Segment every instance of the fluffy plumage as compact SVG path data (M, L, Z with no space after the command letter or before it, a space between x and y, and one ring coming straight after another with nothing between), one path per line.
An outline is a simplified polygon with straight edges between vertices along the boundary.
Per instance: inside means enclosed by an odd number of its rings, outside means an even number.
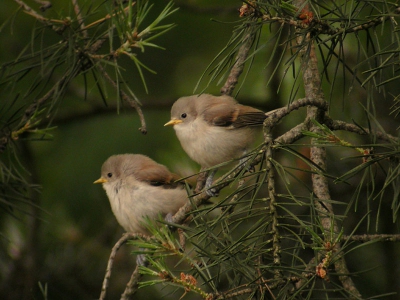
M128 232L142 233L149 234L142 225L143 217L147 216L151 219L156 219L160 213L164 217L168 214L174 215L181 207L187 203L187 194L183 183L175 183L178 176L172 173L163 165L157 163L153 160L146 156L138 154L124 154L112 156L105 161L101 169L101 177L93 183L102 183L109 199L112 210L119 224Z
M215 96L207 94L179 98L173 105L171 111L171 120L164 125L173 125L180 143L187 154L204 168L208 168L226 161L240 157L244 155L253 143L257 135L260 131L263 123L266 117L265 113L252 107L239 104L234 98L225 95L221 96Z

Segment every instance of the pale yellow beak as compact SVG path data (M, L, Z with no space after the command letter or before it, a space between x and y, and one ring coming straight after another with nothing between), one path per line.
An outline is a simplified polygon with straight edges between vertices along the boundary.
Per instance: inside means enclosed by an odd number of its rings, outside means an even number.
M183 122L182 120L176 119L171 119L170 121L163 125L166 126L167 126L179 124Z
M102 177L97 180L92 183L96 184L109 182L108 181L108 180Z

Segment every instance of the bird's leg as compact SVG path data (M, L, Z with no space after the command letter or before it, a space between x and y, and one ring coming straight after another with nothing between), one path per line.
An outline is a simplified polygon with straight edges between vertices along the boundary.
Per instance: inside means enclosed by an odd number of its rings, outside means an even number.
M205 188L206 190L206 194L211 197L217 197L218 195L218 193L215 188L211 188L213 181L214 175L216 174L217 170L217 168L214 169L210 171L209 172L208 176L206 180Z
M137 266L147 266L148 264L148 262L146 258L145 254L138 254L136 258L136 262ZM140 250L145 250L142 248L140 248Z
M168 213L165 217L165 219L164 217L165 222L169 223L173 223L173 215L172 213ZM169 230L173 231L177 228L175 226L168 224L167 225Z
M202 167L201 169L198 176L196 186L194 190L194 192L195 194L200 193L203 189L204 188L207 175L208 172L202 170L204 169Z
M254 166L248 165L247 167L246 165L249 159L247 158L241 158L237 167L241 169L245 167L248 172L253 172L255 170Z
M147 266L148 264L145 254L138 254L136 258L137 267L138 266ZM171 213L169 213L165 216L164 220L168 223L173 223L173 214ZM176 227L172 225L168 224L167 223L168 229L172 231L176 229ZM144 251L143 247L142 249L141 247L140 250Z
M244 167L246 163L248 160L247 156L246 158L247 150L246 150L244 151L243 152L243 153L239 161L239 166L240 166Z
M247 151L244 151L243 156L240 158L238 166L240 168L245 168L245 166L248 172L253 172L255 170L254 167L255 166L248 166L246 167L247 162L249 161L249 158L247 157L245 157L247 153Z
M185 246L185 237L181 228L178 228L178 230L175 226L168 224L167 223L168 228L172 231L176 230L176 228L178 232L180 243L181 249L180 247L179 251L184 252ZM168 213L165 217L165 221L168 223L173 223L173 215L172 213Z

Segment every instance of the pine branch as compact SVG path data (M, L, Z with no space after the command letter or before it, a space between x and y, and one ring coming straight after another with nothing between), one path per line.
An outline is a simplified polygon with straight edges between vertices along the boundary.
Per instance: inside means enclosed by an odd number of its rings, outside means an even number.
M124 233L123 235L117 242L113 247L108 261L105 276L103 281L102 288L99 300L104 300L106 297L107 289L109 285L109 281L111 277L111 274L115 257L120 247L130 240L137 239L151 239L145 235L136 233ZM133 292L134 293L135 288L140 277L138 273L138 268L137 266L128 284L127 288L124 293L124 294L128 295ZM128 299L130 298L125 298Z
M385 16L380 17L376 17L375 19L368 21L364 23L345 30L345 33L354 33L358 31L365 30L367 30L372 27L375 27L385 22L385 21L390 19L393 18L393 15L399 15L400 13L400 7L396 7L392 13L393 14L389 14L389 13ZM340 33L340 32L341 31L337 32Z
M20 121L16 127L12 132L8 131L7 130L3 131L3 135L0 139L0 153L6 150L7 145L11 140L13 136L13 132L18 132L19 131L24 132L25 130L23 129L35 113L40 110L41 106L42 106L53 97L54 93L55 93L61 89L61 87L65 85L70 74L66 74L42 97L31 104L26 108L24 112Z
M78 23L80 24L80 29L81 27L82 33L84 38L87 39L89 35L88 32L85 27L86 27L84 21L83 17L81 13L81 9L80 8L77 0L72 0L72 2L76 16L77 16Z
M277 212L277 201L275 191L275 186L274 169L272 163L271 163L273 151L272 152L273 144L273 140L271 132L272 127L265 126L264 131L264 140L266 147L266 167L265 172L267 172L267 180L269 203L269 212L271 215L272 220L271 225L272 244L273 258L273 262L276 267L279 267L281 264L281 249L279 227L279 216ZM277 281L280 282L282 281L283 275L279 268L274 268L274 276Z
M12 130L14 132L20 132L22 128L39 107L47 105L50 100L54 100L49 106L53 105L63 94L63 92L72 79L92 68L97 67L102 73L103 77L107 79L118 92L121 98L137 111L141 121L141 126L140 131L145 134L147 131L144 115L134 94L131 92L132 97L122 90L119 83L120 79L113 80L105 70L100 66L98 62L107 61L114 59L114 67L118 69L117 59L120 54L125 54L132 58L146 87L141 68L147 68L136 57L135 53L129 51L134 47L139 47L143 50L145 46L153 47L157 45L146 42L168 31L174 25L160 25L158 24L175 11L172 7L172 3L169 3L157 18L149 25L140 31L139 27L144 18L142 18L135 24L133 24L134 28L118 28L122 26L129 26L122 22L127 22L126 14L131 11L136 2L115 12L88 25L84 23L85 16L80 8L77 0L72 0L72 3L80 31L73 31L71 17L64 20L50 19L44 17L21 0L15 0L25 12L32 16L40 22L49 26L44 29L50 29L59 34L63 34L66 29L69 29L64 42L58 47L76 49L67 54L71 56L69 61L75 62L73 66L65 66L70 69L64 73L69 75L65 75L57 84L53 86L47 94L28 107L19 127ZM121 46L115 50L111 49L110 53L98 55L97 53L105 42L110 39L110 35L115 29L122 30L121 41ZM99 25L108 20L112 23L116 17L123 19L117 26L113 23L106 33L102 34L98 37L94 37L89 36L89 29L94 28ZM0 152L5 150L12 134L10 130L4 129L0 138ZM146 11L141 12L139 8L137 14L142 13L146 15ZM80 42L85 40L85 45L81 47ZM98 84L99 91L102 95L101 86L102 85ZM42 3L48 9L47 3ZM142 4L141 9L147 9ZM128 25L132 25L130 19ZM57 95L53 98L56 90ZM61 27L57 26L52 25L61 25ZM56 61L56 57L52 60Z
M205 300L218 300L229 299L237 297L242 295L249 294L254 292L252 288L242 288L237 291L233 292L219 293L214 295L210 294L210 297Z
M343 241L348 241L367 242L371 241L390 242L400 242L400 234L365 234L361 235L343 235L340 237L340 241L345 242Z
M253 31L254 30L250 25L246 30L244 34L244 38L243 39L242 44L238 51L235 62L224 85L220 90L221 94L231 95L237 84L240 76L242 73L250 50L254 42L255 34Z
M326 117L324 124L326 124L330 129L335 130L342 130L355 133L361 135L374 135L379 139L392 143L398 143L400 139L384 132L377 131L371 130L367 128L362 128L356 125L352 124L342 121L338 120L334 120L329 117Z
M122 295L121 296L121 300L132 300L135 298L133 297L136 292L138 288L138 284L141 278L141 275L139 271L139 266L136 266L136 267L133 273L132 274L130 279Z
M381 24L390 19L394 19L394 17L400 15L400 7L395 6L392 12L389 12L385 15L381 17L377 17L367 21L349 27L343 28L341 27L337 28L333 27L325 20L316 18L313 13L304 9L300 12L295 9L294 14L286 17L280 16L273 16L267 13L262 15L262 19L264 22L286 24L295 28L299 28L306 29L315 33L316 34L323 34L333 36L338 36L346 34L354 33L372 28L377 26Z
M129 104L130 106L136 110L139 116L141 124L141 126L139 130L142 134L146 134L147 132L147 128L145 118L143 113L137 100L138 99L133 99L126 94L123 90L119 89L119 85L113 80L101 65L96 66L101 72L103 75L111 84L120 94L122 99L123 100Z
M13 0L17 3L23 8L24 12L34 17L40 22L46 25L50 25L50 23L47 18L45 18L42 16L28 5L23 1L21 0ZM41 8L42 12L43 11L47 9L51 7L51 3L49 4L44 4ZM44 7L44 10L43 9Z
M37 0L35 0L36 3L41 4L40 10L43 12L44 12L48 9L52 7L52 6L51 2L47 1Z
M308 125L304 122L304 123L299 124L275 139L274 142L276 144L290 145L304 137L304 136L303 132L308 129Z
M321 84L317 58L314 45L309 34L303 35L298 35L297 40L297 44L301 47L300 51L302 54L301 68L303 75L303 81L305 94L306 98L313 98L324 102L324 96L321 88ZM329 200L331 199L327 177L317 172L311 175L313 191L317 198L314 204L319 215L321 225L327 234L333 232L334 235L339 235L339 229L335 219L330 216L334 215L333 207ZM349 274L344 257L336 260L335 265L336 270L340 274L339 279L347 292L357 298L362 298ZM322 170L327 170L326 148L312 145L310 149L310 160ZM307 118L317 120L322 122L326 112L314 107L307 108ZM294 5L298 7L303 7L307 12L309 9L307 2L303 0L295 0ZM341 248L340 243L336 243L333 250L340 254ZM320 129L316 126L311 124L310 131L318 132ZM317 144L316 140L311 138L311 144ZM331 238L336 241L336 236Z

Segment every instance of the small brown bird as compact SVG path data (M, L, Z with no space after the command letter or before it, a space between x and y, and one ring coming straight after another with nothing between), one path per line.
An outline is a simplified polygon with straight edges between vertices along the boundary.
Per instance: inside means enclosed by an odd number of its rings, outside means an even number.
M163 165L157 163L153 160L146 156L138 154L124 154L112 156L105 161L101 169L101 177L93 183L102 183L110 202L111 208L119 224L128 232L149 234L142 222L144 217L148 217L153 220L157 219L159 214L164 217L168 215L171 216L177 212L180 208L188 202L188 198L184 183L180 182L175 182L179 177L172 173Z
M239 158L246 154L260 132L266 116L264 112L249 106L239 104L234 98L225 95L219 96L215 96L208 94L203 94L179 98L173 105L171 111L171 120L163 126L173 125L177 136L185 152L195 161L200 164L203 169L208 168L233 159ZM210 174L207 180L207 187L211 185L215 171Z

